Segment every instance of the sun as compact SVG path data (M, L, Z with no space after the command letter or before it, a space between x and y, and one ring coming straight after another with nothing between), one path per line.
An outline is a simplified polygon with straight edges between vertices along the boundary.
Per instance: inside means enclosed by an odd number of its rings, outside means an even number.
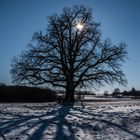
M84 26L80 23L79 22L76 26L77 29L81 31L82 30Z

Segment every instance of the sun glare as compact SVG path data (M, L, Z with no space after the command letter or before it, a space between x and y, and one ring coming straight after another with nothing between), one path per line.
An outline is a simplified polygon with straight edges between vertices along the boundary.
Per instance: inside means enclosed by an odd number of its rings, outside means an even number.
M81 31L82 30L84 26L82 24L78 23L76 27L77 29Z

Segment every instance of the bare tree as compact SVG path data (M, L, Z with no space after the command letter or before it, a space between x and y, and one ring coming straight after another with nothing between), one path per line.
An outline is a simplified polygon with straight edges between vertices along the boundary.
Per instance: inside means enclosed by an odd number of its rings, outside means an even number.
M109 91L105 90L103 94L106 98L109 94Z
M115 88L113 92L116 93L120 93L120 89L119 88Z
M126 81L123 73L121 69L121 62L125 61L127 54L125 50L126 44L122 42L114 46L109 39L102 41L101 38L100 24L95 22L92 17L92 11L90 8L82 6L75 6L72 8L64 8L62 14L60 15L55 14L49 17L48 18L48 25L45 31L36 32L33 36L31 43L29 45L28 50L24 51L20 56L13 59L11 72L13 81L18 84L24 84L22 83L37 85L42 84L46 84L57 87L61 87L65 89L66 93L65 100L74 101L74 93L75 89L80 88L91 86L102 86L106 83L111 84L109 83L117 82L120 84L125 85Z

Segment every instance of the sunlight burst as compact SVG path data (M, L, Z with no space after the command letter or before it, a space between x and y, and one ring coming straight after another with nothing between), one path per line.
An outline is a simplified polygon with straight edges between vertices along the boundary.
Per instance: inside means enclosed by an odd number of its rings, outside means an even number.
M81 31L82 30L84 26L80 23L79 22L76 26L77 29Z

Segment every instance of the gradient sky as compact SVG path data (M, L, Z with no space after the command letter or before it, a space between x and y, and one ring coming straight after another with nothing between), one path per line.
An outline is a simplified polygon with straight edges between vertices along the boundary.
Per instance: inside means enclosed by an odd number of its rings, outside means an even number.
M48 16L54 13L61 13L63 8L66 6L81 5L90 6L93 10L93 17L96 21L101 23L101 29L103 34L103 38L110 38L113 43L117 43L121 41L125 41L128 46L127 48L129 60L124 64L123 69L124 72L128 81L127 87L121 87L116 84L112 86L106 86L99 91L107 90L110 91L117 87L118 87L122 90L126 89L127 91L133 87L140 90L140 0L0 0L0 82L4 82L7 84L12 84L11 79L10 72L11 66L11 59L22 51L26 48L26 44L28 44L34 32L37 31L42 30L46 28L47 20L47 16Z

